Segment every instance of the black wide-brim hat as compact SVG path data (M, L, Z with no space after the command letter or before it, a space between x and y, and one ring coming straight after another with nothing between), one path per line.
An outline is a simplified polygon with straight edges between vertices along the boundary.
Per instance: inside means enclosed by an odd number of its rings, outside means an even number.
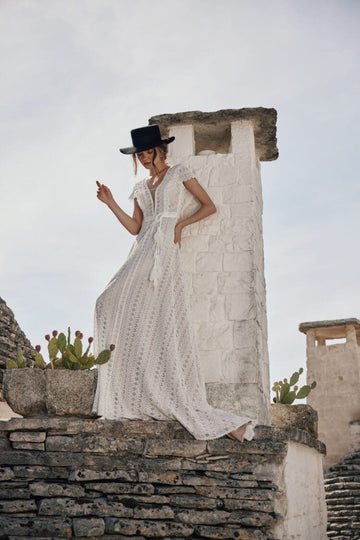
M175 137L173 136L166 139L161 139L160 129L158 125L154 124L154 125L147 126L131 130L131 135L133 146L124 148L120 148L120 152L124 154L132 154L140 152L154 148L163 144L168 144L174 141Z

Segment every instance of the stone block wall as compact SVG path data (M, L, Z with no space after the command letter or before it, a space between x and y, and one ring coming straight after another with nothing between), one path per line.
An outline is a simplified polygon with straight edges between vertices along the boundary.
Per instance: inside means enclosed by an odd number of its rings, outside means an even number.
M35 419L15 419L0 423L0 538L12 540L24 538L52 539L57 538L135 538L142 540L149 538L235 538L243 540L298 539L324 540L323 476L312 477L324 451L323 445L303 431L292 428L258 427L254 441L242 443L225 439L202 441L195 440L176 422L150 422L41 418ZM288 513L293 495L289 474L294 465L293 458L294 449L297 461L307 461L301 487L297 486L297 501L302 501L301 510L288 522ZM310 507L317 510L309 525L303 534L303 524ZM304 485L312 482L312 491L304 490Z

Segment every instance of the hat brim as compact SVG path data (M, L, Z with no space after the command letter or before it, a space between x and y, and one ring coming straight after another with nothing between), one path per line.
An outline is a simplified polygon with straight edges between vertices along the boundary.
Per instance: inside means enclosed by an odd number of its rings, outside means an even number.
M167 139L161 139L159 143L154 146L155 145L147 145L139 147L137 147L131 146L133 147L120 148L119 150L121 153L129 155L129 154L133 154L137 153L154 148L155 146L159 146L161 144L168 144L174 141L176 137L172 136Z

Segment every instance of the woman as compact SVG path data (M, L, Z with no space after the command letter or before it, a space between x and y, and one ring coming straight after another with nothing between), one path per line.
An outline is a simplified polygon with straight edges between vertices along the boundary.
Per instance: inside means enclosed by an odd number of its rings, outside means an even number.
M131 130L133 146L120 149L121 153L133 155L136 172L137 161L150 172L148 177L136 183L129 198L135 202L132 218L117 205L108 187L98 182L97 198L105 203L129 232L137 236L126 261L112 279L96 302L94 338L95 353L114 343L116 348L109 363L100 366L98 382L93 409L101 416L111 419L177 420L197 439L214 439L225 435L241 441L252 438L254 422L249 418L241 418L232 413L212 408L207 402L205 387L200 374L197 352L192 332L180 261L181 234L184 227L205 218L217 210L209 196L184 165L168 166L166 162L167 144L173 142L174 137L162 140L158 125ZM200 203L199 209L187 219L178 221L187 189Z

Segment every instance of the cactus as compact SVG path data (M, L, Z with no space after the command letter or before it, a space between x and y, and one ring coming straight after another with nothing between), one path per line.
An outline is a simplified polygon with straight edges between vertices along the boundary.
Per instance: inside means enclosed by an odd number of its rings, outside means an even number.
M88 345L84 353L82 341L83 335L80 331L76 331L74 342L71 344L71 332L69 326L67 336L63 332L59 333L55 330L52 333L52 338L49 333L44 337L48 343L48 347L49 363L46 363L42 354L40 345L37 345L33 351L35 367L42 369L59 369L80 370L89 369L95 365L101 365L110 360L111 354L115 347L112 343L109 348L101 351L96 358L90 351L91 345L93 341L92 337L88 338ZM19 349L16 361L9 359L6 363L7 369L13 369L27 367L21 351Z
M14 369L25 368L26 366L26 362L23 356L22 350L18 349L17 351L16 360L10 359L9 358L6 362L6 368L9 369Z
M293 373L291 377L289 383L286 377L283 381L275 382L272 389L275 393L275 397L273 399L274 403L291 404L293 403L295 399L302 399L308 396L311 390L315 388L317 383L314 381L309 385L305 385L298 389L297 383L301 374L303 373L303 368L300 368L299 371ZM291 387L295 387L292 390Z

